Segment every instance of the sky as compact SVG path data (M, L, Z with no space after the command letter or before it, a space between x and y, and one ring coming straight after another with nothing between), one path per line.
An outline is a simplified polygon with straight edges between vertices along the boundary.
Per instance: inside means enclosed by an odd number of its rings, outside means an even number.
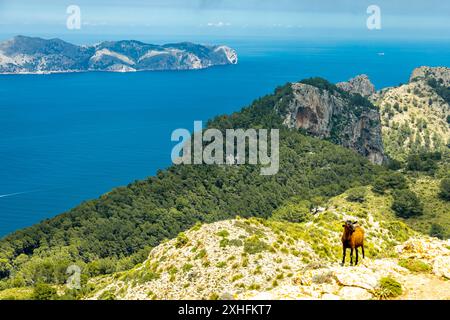
M18 34L49 36L115 35L122 36L135 35L182 36L187 35L227 37L324 37L346 38L367 37L416 39L421 38L450 39L450 1L444 0L252 0L124 0L0 0L0 37ZM66 25L68 15L66 11L69 5L78 5L81 13L81 28L69 30ZM366 23L369 16L367 9L371 4L380 7L381 29L369 30Z

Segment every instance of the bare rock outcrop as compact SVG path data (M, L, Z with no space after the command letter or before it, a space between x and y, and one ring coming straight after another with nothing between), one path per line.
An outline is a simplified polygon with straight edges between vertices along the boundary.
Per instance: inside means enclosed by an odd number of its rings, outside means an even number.
M380 165L384 159L383 145L381 135L381 126L380 117L377 109L366 99L357 93L349 93L332 85L330 90L304 83L294 83L292 86L293 95L288 108L283 112L284 124L291 128L301 129L310 134L324 139L328 139L335 143L354 150L360 154L366 157L372 162Z
M341 82L336 84L337 87L347 92L352 93L357 93L364 97L368 97L375 93L375 86L372 84L367 75L363 74L364 75L359 75L351 79L347 82Z

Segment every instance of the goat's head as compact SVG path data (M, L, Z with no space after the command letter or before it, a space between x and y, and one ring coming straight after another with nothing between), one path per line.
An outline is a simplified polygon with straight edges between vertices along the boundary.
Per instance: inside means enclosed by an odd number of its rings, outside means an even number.
M349 221L346 221L343 225L344 228L346 232L350 233L351 235L355 230L355 226L357 223L357 221L353 222L348 220Z

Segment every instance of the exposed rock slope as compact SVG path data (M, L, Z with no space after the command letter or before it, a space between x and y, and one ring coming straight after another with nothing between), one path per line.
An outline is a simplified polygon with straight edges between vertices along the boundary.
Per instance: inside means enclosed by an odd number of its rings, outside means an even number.
M132 40L126 41L109 41L91 46L77 46L58 39L52 39L48 40L22 36L17 36L10 40L0 43L0 73L41 73L87 71L109 71L122 72L148 70L179 70L200 69L218 65L236 64L238 60L236 52L231 48L224 46L209 46L190 43L181 43L161 45L154 45Z
M109 278L96 279L94 283L100 288L91 298L98 299L109 298L138 300L147 299L377 299L380 280L387 276L395 279L403 286L403 295L399 298L450 299L450 283L444 279L450 277L450 243L430 238L413 238L395 247L391 253L393 258L367 258L357 267L343 266L324 258L311 243L297 239L252 220L230 220L202 226L199 230L192 230L186 233L186 243L180 244L181 239L175 239L154 249L145 263L131 271ZM429 269L421 273L409 270L401 265L405 261L419 261ZM432 296L423 294L424 287L433 284L436 294ZM380 228L377 232L389 234L387 229Z
M372 84L367 75L359 75L354 78L351 79L347 82L341 82L336 84L337 86L338 87L350 93L357 93L364 97L368 97L375 93L375 86Z
M413 70L410 82L401 86L382 90L370 97L379 108L381 115L383 140L386 154L397 160L405 160L409 153L423 150L432 151L445 149L450 140L450 129L449 125L450 109L448 98L450 91L449 87L450 69L441 67L436 68L423 67Z
M421 80L426 80L432 78L436 79L438 82L442 83L442 85L446 86L450 86L450 69L446 67L433 67L423 66L413 70L412 74L410 78L410 82L413 82Z
M354 150L376 164L381 164L384 159L383 143L381 137L381 126L378 110L367 100L358 93L349 93L331 84L323 82L325 80L314 80L292 84L292 98L289 102L286 110L280 110L284 120L284 124L291 128L300 128L312 135L327 139L343 146ZM352 82L350 91L355 85L356 91L372 91L369 89L360 87L357 80Z

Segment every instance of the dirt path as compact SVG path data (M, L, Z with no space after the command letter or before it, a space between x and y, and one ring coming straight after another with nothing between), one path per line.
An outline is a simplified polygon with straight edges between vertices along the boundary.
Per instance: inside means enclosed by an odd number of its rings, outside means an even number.
M405 289L405 293L399 299L406 300L450 300L450 280L443 280L435 276L431 275L423 275L425 274L417 275L412 274L405 277L405 281L403 283Z

